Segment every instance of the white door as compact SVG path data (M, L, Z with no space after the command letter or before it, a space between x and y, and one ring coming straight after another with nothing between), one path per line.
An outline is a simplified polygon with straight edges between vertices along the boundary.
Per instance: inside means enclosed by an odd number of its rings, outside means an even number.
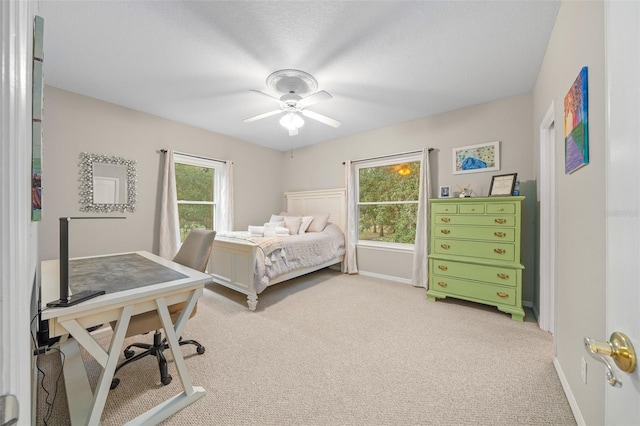
M628 335L637 352L640 348L640 2L605 1L607 134L608 153L607 166L607 247L606 324L607 336L602 336L600 340L608 340L611 333L619 331ZM605 421L607 425L640 425L640 373L637 367L635 373L624 373L611 361L615 375L622 383L622 387L612 387L602 378L605 388Z

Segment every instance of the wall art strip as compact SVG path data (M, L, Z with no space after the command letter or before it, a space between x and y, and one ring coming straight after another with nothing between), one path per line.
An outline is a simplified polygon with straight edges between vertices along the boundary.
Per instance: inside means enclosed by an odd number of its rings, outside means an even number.
M565 174L570 174L581 168L589 163L588 106L588 78L587 67L583 67L578 76L565 97L564 102L565 121L564 125L565 135Z
M32 118L32 183L31 188L32 208L31 221L40 221L42 212L42 127L43 105L43 39L44 21L42 17L35 16L34 21L33 48Z

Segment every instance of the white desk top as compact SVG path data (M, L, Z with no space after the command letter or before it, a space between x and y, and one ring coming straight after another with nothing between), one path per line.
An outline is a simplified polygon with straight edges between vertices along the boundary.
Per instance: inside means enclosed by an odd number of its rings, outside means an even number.
M124 305L134 300L149 299L148 310L156 309L152 302L157 294L166 294L168 304L180 302L179 297L173 301L170 294L182 292L188 288L201 287L205 284L213 282L211 276L189 268L144 251L132 252L183 275L185 277L121 291L111 292L88 300L74 306L61 308L46 308L46 303L59 299L59 260L42 261L41 266L41 306L43 310L41 316L43 320L66 317L80 317L90 312L93 316L100 311L113 310L114 305ZM116 319L117 312L111 320L104 316L94 321L110 321ZM51 329L51 337L64 333L63 329L56 331ZM136 313L144 312L145 305L137 305ZM80 259L97 259L115 255L106 255ZM136 271L131 271L134 276ZM82 324L89 327L92 325Z

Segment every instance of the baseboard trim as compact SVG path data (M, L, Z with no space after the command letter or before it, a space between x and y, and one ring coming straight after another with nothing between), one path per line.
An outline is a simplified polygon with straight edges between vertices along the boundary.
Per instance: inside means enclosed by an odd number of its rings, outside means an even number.
M562 368L556 356L553 357L553 363L557 373L563 389L568 401L573 414L578 426L586 426L586 423L583 418L577 402L572 392Z
M531 308L538 323L540 322L539 319L540 315L538 310L537 310L535 306L531 306Z
M364 271L360 270L359 273L360 275L392 281L398 282L411 285L412 283L410 279L403 278L392 276L380 274L372 272Z

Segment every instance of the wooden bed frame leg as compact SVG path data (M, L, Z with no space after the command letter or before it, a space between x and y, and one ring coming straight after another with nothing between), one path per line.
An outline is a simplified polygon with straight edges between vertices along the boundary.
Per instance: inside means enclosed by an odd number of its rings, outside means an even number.
M256 295L248 295L247 298L247 303L250 311L255 311L257 305L258 299Z

